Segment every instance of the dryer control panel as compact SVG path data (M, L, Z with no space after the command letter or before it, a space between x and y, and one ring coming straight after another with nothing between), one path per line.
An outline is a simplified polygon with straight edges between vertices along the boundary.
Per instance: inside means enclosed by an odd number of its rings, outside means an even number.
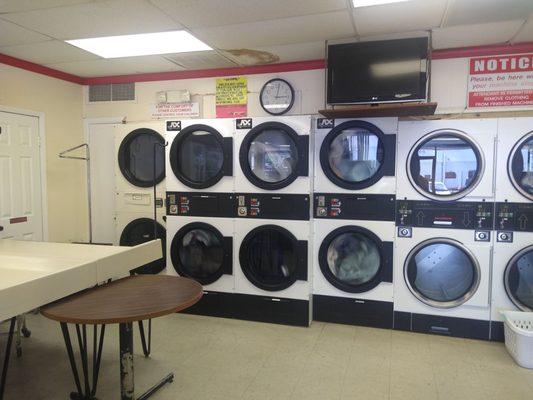
M314 193L313 200L314 218L343 219L367 220L378 221L394 221L395 203L395 195L389 195L367 194L319 193Z
M275 219L292 220L310 220L310 200L308 195L304 194L278 194L256 193L235 193L235 203L236 217L241 218Z
M533 203L496 203L496 218L495 229L498 230L512 231L533 232Z
M436 228L459 229L489 230L493 229L494 215L494 203L482 202L463 202L441 203L430 201L417 201L402 200L397 201L396 216L396 226L427 227Z
M234 205L234 193L184 192L167 192L166 196L167 198L167 215L172 216L188 216L211 217L221 217L232 218L235 216Z

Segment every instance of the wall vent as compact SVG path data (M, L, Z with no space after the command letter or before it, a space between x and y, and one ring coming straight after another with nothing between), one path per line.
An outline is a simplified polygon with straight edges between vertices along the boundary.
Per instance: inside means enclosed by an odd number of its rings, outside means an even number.
M121 101L128 101L135 100L135 83L125 83L121 84L115 84L93 85L89 85L89 102L98 102Z

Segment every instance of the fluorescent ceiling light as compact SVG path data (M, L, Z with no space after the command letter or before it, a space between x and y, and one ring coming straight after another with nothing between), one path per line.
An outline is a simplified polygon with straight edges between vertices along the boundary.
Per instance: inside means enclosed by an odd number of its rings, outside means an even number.
M71 40L65 42L75 46L104 58L113 58L163 54L213 50L208 46L199 40L186 31L181 30L179 31L173 31L154 33L105 37Z
M411 0L352 0L353 6L355 8L371 6L387 4L409 1Z

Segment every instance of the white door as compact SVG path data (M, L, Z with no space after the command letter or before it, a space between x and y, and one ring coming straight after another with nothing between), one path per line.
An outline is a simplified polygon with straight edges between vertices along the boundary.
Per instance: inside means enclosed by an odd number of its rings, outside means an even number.
M41 176L40 145L38 126L38 118L19 114L0 112L0 238L11 238L38 241L43 240L43 218Z
M115 167L115 151L114 124L96 124L89 124L88 131L88 140L90 152L91 164L91 198L93 242L98 243L113 243L115 235L115 175L114 171Z

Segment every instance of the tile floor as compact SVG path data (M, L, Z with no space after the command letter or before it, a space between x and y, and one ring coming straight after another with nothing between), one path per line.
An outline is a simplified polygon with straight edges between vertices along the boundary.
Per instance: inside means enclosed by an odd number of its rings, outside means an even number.
M502 344L393 331L314 322L309 329L266 324L177 314L154 320L152 357L142 357L138 333L136 336L136 386L138 394L172 370L176 375L175 381L154 396L153 400L206 399L286 400L396 399L453 400L499 399L514 400L533 398L533 371L516 366ZM12 358L5 400L68 399L68 394L74 386L58 324L38 316L30 316L28 322L33 334L31 338L24 340L24 356L20 359ZM97 396L101 400L118 399L118 328L112 325L107 332ZM5 346L5 336L1 336L0 345Z

